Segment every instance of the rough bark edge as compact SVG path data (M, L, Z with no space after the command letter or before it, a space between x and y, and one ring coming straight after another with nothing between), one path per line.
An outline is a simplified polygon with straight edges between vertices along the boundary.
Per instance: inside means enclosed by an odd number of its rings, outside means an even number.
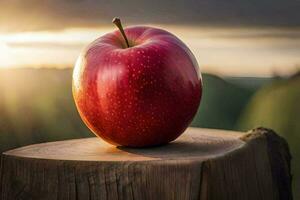
M249 133L241 138L242 140L246 141L254 139L258 137L266 137L268 149L268 153L269 161L271 166L272 176L274 182L277 188L279 195L279 199L286 200L293 200L292 191L292 185L291 162L292 156L291 156L288 144L285 139L281 137L277 134L271 129L260 127L249 131Z
M260 177L260 173L253 173L253 170L245 170L251 174L250 178L254 175L259 187L251 185L251 191L256 190L258 194L249 193L241 198L246 199L267 199L292 200L292 179L290 163L291 159L291 156L287 142L283 138L279 136L272 130L264 128L257 128L250 131L246 134L239 138L245 142L245 143L242 147L222 156L207 160L203 162L201 176L201 190L198 198L203 200L220 199L226 199L230 200L237 199L241 199L235 193L237 189L246 189L238 185L234 188L230 189L226 187L226 184L221 186L215 184L220 182L220 176L225 175L221 173L217 174L218 170L223 167L224 171L232 170L232 166L237 165L249 165L252 167L261 167L257 170L263 169L267 176L265 180ZM247 155L253 158L251 160L246 160L240 155ZM236 173L243 176L245 171L241 171L238 167ZM245 185L249 184L248 180L241 182ZM273 191L266 191L266 189L271 190ZM232 177L231 181L235 179Z
M239 199L248 200L273 200L277 199L277 191L273 183L267 150L267 143L265 138L258 135L250 135L246 137L251 136L251 139L247 141L239 148L226 154L208 160L203 163L203 169L202 174L200 199L203 200L241 200Z

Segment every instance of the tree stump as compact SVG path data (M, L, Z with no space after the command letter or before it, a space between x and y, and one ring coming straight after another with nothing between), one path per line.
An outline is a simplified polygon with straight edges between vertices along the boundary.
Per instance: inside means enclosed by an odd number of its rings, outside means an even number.
M2 156L0 181L1 181L0 195L1 200L52 200L56 199L69 200L92 200L97 199L106 200L123 199L146 200L192 200L196 199L231 200L257 200L292 199L290 165L290 156L287 142L270 130L261 128L253 130L247 134L229 131L206 129L189 128L184 134L175 141L167 145L157 147L138 149L111 146L98 138L77 139L32 145L5 152Z

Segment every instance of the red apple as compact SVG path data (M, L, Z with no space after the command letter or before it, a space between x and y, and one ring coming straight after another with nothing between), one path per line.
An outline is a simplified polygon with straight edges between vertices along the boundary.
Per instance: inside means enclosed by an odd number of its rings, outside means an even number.
M182 41L172 34L164 30L152 27L140 26L129 27L123 30L119 19L115 18L113 22L121 29L104 35L93 42L82 52L77 61L73 74L73 94L75 102L81 117L86 124L95 134L111 144L132 147L141 147L165 144L177 138L186 129L196 113L200 102L202 91L202 82L196 59L190 50Z

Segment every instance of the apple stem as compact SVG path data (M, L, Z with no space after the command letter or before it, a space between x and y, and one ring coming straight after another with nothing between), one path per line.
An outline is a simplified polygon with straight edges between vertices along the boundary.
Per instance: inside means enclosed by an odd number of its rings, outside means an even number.
M128 49L130 47L129 44L129 43L123 28L121 22L120 18L116 17L111 21L119 28L119 29L122 35L123 36L126 43Z

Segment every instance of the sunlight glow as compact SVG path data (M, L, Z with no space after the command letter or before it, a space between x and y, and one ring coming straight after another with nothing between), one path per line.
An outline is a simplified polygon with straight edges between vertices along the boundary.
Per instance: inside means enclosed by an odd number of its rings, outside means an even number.
M293 72L299 67L300 61L300 30L246 29L217 29L207 28L203 29L192 27L169 26L164 28L173 33L189 46L199 62L202 71L207 71L222 74L239 75L248 74L271 75L275 72L284 74ZM102 35L113 30L113 27L110 28L86 29L68 29L61 31L48 31L0 34L0 68L7 67L73 67L73 66L83 47Z
M91 29L87 30L83 29L69 29L64 31L50 32L46 31L40 32L28 32L22 33L0 34L0 67L32 67L55 66L63 66L65 67L73 65L82 48L96 38L108 32L108 30Z
M1 42L0 43L0 68L2 68L6 67L10 65L10 59L8 59L7 53L9 49L5 43Z

